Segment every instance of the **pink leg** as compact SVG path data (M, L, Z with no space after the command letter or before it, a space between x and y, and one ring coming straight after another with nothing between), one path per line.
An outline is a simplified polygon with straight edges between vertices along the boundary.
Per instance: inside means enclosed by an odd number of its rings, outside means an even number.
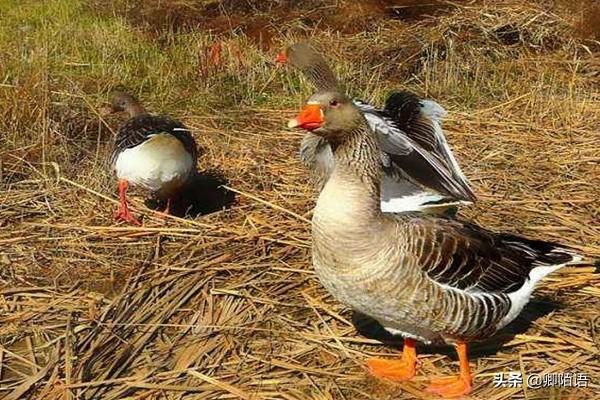
M134 225L141 225L140 221L131 213L128 206L127 197L126 193L129 185L128 181L124 180L119 180L119 207L115 215L115 219L124 221Z

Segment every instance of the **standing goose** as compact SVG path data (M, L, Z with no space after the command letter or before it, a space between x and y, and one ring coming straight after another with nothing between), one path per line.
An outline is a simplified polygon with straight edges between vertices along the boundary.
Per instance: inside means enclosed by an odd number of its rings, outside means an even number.
M331 174L319 196L312 217L313 264L318 277L327 290L342 303L377 320L388 332L405 336L403 355L401 360L369 359L367 365L372 374L378 377L401 381L414 377L416 364L415 340L425 343L441 342L455 345L460 362L459 376L433 380L428 390L445 397L454 397L469 393L472 387L472 377L467 356L467 343L490 336L516 318L528 301L536 283L545 276L563 266L580 262L582 258L571 249L554 243L527 239L513 234L492 232L468 222L439 215L419 213L382 213L379 202L382 166L378 141L368 126L363 113L343 94L333 91L314 94L297 118L290 121L287 126L304 128L329 141L333 152L334 164Z
M442 121L447 112L436 102L422 99L409 92L403 91L390 94L382 111L369 104L357 99L352 100L363 114L372 130L376 133L380 145L385 174L382 182L381 205L382 210L388 212L402 212L433 209L442 209L446 206L469 203L477 199L454 157L442 131ZM277 56L276 62L289 64L303 73L318 90L340 90L340 84L322 56L305 43L299 43L289 47ZM315 172L319 190L323 185L333 169L333 154L329 143L321 137L308 133L303 140L300 151L302 162Z
M127 199L127 191L130 184L140 187L151 192L154 196L167 201L166 213L170 212L171 201L178 195L179 191L190 175L195 170L198 154L196 144L194 139L187 128L179 122L168 117L149 114L136 98L127 93L118 91L113 93L111 105L111 112L126 111L131 117L119 130L114 143L114 148L111 155L111 163L115 170L118 180L120 203L115 218L133 224L140 225L139 221L130 211Z

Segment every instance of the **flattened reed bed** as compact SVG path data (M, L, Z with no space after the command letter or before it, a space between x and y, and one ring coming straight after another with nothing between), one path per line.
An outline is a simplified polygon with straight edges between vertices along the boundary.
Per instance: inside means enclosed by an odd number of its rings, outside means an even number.
M194 219L162 218L144 207L141 197L134 197L135 211L144 215L144 227L114 226L112 215L116 199L110 173L102 164L116 120L101 121L94 110L104 99L95 94L118 79L118 74L90 83L81 71L55 75L42 86L30 81L0 90L3 135L0 139L1 171L0 220L0 399L194 399L198 398L291 399L389 399L429 398L422 392L428 376L454 373L457 365L447 349L424 349L416 381L399 385L383 383L368 377L362 363L370 355L397 356L398 342L380 344L377 330L369 326L356 333L361 321L327 294L311 271L309 223L315 194L296 156L300 135L286 131L283 124L309 90L295 75L273 70L265 61L272 55L248 44L247 67L229 63L191 94L183 89L186 101L173 100L179 82L167 71L131 72L130 84L147 75L169 93L147 91L145 100L155 109L171 112L187 124L206 151L201 168L219 168L229 179L228 186L238 194L234 207ZM597 82L586 68L594 62L564 24L541 9L508 3L500 9L459 7L432 25L426 21L411 25L385 20L375 36L351 35L341 42L335 33L318 33L319 44L340 60L337 68L353 92L381 100L388 90L401 86L436 98L451 111L444 128L462 166L474 184L481 201L460 213L487 227L568 243L593 257L600 257L600 114ZM600 278L593 267L566 268L544 280L530 305L516 323L490 341L472 346L472 366L477 375L473 398L501 399L595 398L600 395ZM418 33L427 40L420 69L405 74L352 49L392 42L391 37ZM591 381L589 388L561 389L495 388L492 383L495 372L535 373L574 372L587 374ZM462 26L491 32L512 14L525 21L546 16L544 25L527 24L518 44L504 45L485 35L460 42L447 32ZM241 105L234 107L210 95L245 77L244 91L260 87L263 93L238 93ZM82 118L49 112L57 106L80 106ZM543 33L559 44L542 50L530 44ZM16 92L33 107L21 111L12 104ZM476 58L479 49L470 40L493 50ZM497 18L476 18L482 12ZM223 46L238 42L227 38Z
M16 282L2 293L3 386L9 394L25 382L34 388L30 398L57 398L70 391L72 398L136 398L140 396L176 398L182 395L212 398L305 398L319 393L335 398L425 397L418 392L425 384L423 374L414 383L397 386L377 383L367 376L360 362L369 354L395 355L394 347L383 347L371 338L357 335L349 312L326 294L310 269L308 224L299 217L309 217L311 190L293 154L298 139L289 139L283 131L264 142L263 157L272 157L262 173L271 177L268 188L260 191L239 181L230 185L253 197L241 195L235 208L194 220L148 220L143 228L110 225L112 201L56 178L18 183L7 193L28 204L20 214L24 220L2 235L0 242L7 246L4 278ZM548 278L536 293L537 299L517 325L518 335L505 334L472 350L484 354L474 360L477 396L507 399L522 391L491 388L493 372L515 370L543 372L575 370L598 379L598 337L593 337L590 322L598 319L599 278L591 269L572 269ZM515 200L486 192L478 206L465 212L488 226L512 228L537 237L549 237L576 245L592 254L598 254L598 225L581 222L594 202L589 193L573 190L567 195L562 184L535 190L539 178L522 174L516 178L501 170L493 175L499 181L531 188ZM437 352L422 356L422 373L438 375L451 372L454 365ZM107 210L93 214L69 211L74 197L88 210ZM459 130L467 134L478 124L462 116ZM502 135L504 145L520 147L521 136ZM286 156L279 158L270 151L274 145L285 147ZM53 285L35 288L50 276L54 277ZM230 164L231 169L244 168L245 159ZM552 138L543 138L544 147L552 151ZM455 131L454 121L449 123L449 135ZM56 216L43 212L50 205ZM539 309L552 312L540 318ZM525 330L529 316L535 322ZM244 135L238 142L254 140ZM553 311L554 302L564 305ZM490 135L486 141L499 142Z

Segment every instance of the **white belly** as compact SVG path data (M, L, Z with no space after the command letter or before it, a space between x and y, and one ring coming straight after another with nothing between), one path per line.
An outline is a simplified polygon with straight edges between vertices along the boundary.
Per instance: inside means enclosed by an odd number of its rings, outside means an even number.
M417 327L413 324L404 323L400 321L395 323L394 328L386 326L384 326L384 329L394 336L400 336L406 338L411 338L423 343L426 344L438 343L443 342L443 338L440 335L429 330L423 329Z
M116 160L115 166L117 177L154 192L169 190L181 185L187 178L194 167L192 157L185 149L179 139L167 134L159 134L153 136L143 143L133 148L126 149L119 154Z

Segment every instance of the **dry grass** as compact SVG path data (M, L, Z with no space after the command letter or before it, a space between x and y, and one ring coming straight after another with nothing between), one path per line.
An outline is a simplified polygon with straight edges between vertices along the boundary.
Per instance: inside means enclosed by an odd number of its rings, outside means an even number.
M275 70L270 63L275 51L264 51L252 35L208 34L199 29L152 32L132 25L118 8L90 13L89 5L71 0L55 0L44 5L33 1L18 9L13 2L0 3L0 53L2 57L0 93L0 396L9 399L190 399L202 398L295 399L393 399L428 398L422 391L428 376L454 373L458 365L446 349L424 349L416 381L400 385L381 383L367 376L362 360L374 354L395 356L397 344L381 345L375 329L354 327L360 322L323 290L310 267L310 211L316 197L296 156L300 135L284 130L284 123L311 90L298 76ZM282 21L273 48L308 34L334 60L350 91L379 103L388 91L401 86L438 100L452 112L445 126L448 137L481 201L461 213L485 226L568 243L593 257L600 257L600 104L598 76L598 43L590 36L582 36L580 13L564 11L565 5L503 3L493 6L477 3L454 4L435 19L421 17L405 20L377 14L369 34L341 31L333 24L306 24L297 19ZM546 279L536 293L536 298L516 323L488 342L472 346L476 399L592 399L600 397L600 278L591 267L565 270ZM116 226L111 219L116 200L112 177L104 162L118 117L104 122L96 113L110 87L122 83L141 96L153 110L170 113L186 122L206 151L200 168L222 170L239 199L233 208L192 219L169 218L165 223L136 198L136 211L144 215L144 227ZM587 389L527 389L493 388L494 372L536 373L573 371L587 374L592 382ZM220 64L213 66L204 59L216 39L222 42Z

